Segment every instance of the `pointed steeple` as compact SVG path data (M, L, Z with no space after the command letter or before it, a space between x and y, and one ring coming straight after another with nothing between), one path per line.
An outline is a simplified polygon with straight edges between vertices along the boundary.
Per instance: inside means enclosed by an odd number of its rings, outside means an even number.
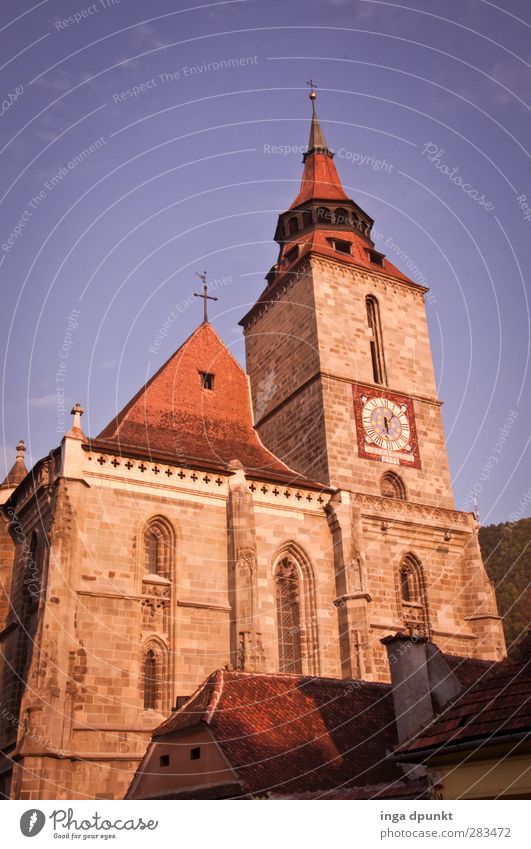
M316 110L315 102L317 97L317 94L313 87L309 94L312 104L312 119L309 138L308 149L304 155L304 160L312 153L320 153L331 156L333 155L328 148L323 131L320 125Z
M403 280L409 279L386 259L384 254L376 250L371 234L374 222L370 215L351 198L345 192L333 160L334 154L329 148L319 121L315 106L316 96L315 85L310 81L311 90L309 95L312 105L312 114L308 148L303 157L304 169L300 189L291 206L279 215L274 238L279 245L279 253L277 261L266 276L268 297L272 289L284 276L297 273L297 267L301 260L310 253L323 255L341 262L385 273ZM245 326L246 321L254 312L254 306L241 323Z
M15 462L3 481L0 485L0 489L10 488L14 488L24 479L28 472L24 460L24 453L26 449L24 441L20 440L16 447L17 452Z
M329 149L317 115L315 103L317 95L313 83L310 83L312 87L309 95L312 105L312 115L308 148L303 156L304 168L300 191L289 209L293 209L304 203L315 200L326 201L346 201L350 200L343 188L333 160L334 153Z

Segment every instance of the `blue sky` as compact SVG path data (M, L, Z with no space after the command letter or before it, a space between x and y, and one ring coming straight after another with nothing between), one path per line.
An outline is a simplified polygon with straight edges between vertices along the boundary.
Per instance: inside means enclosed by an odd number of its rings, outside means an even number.
M470 509L470 493L475 489L484 524L531 514L529 466L529 308L526 290L531 254L531 188L529 161L531 66L531 11L525 0L507 0L502 7L484 0L412 0L407 4L369 0L293 0L289 2L245 0L212 3L122 0L24 2L3 0L0 30L2 65L0 278L2 286L2 462L11 466L17 439L26 439L34 461L60 442L62 424L56 392L64 389L67 410L76 400L85 405L84 430L94 436L190 333L202 316L189 294L199 285L194 271L206 269L219 282L212 323L242 362L245 351L238 322L263 288L263 277L276 258L275 216L292 202L301 177L301 153L272 154L266 146L301 146L307 141L309 110L305 81L312 76L319 85L319 115L347 191L375 220L378 247L405 272L414 264L432 290L427 309L457 506ZM155 353L149 350L172 310L179 315Z

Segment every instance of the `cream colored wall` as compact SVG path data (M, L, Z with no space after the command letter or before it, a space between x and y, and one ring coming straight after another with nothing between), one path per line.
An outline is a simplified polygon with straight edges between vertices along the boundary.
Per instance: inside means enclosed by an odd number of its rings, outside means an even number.
M442 798L451 800L462 799L531 798L531 753L514 754L514 745L496 753L496 757L488 757L477 759L469 752L463 751L459 759L454 763L437 767L429 767L428 771L431 779Z
M128 798L159 798L183 789L222 784L233 784L239 781L208 728L201 727L178 734L169 735L152 745L140 774L131 788ZM200 758L196 760L191 759L190 749L200 747ZM169 756L169 764L166 768L160 764L161 756Z

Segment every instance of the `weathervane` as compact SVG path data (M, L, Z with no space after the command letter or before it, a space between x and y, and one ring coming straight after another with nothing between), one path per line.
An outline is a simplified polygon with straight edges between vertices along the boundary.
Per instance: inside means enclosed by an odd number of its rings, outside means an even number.
M203 299L204 309L204 323L208 323L207 305L207 301L210 300L216 301L219 299L217 297L208 295L208 287L206 281L206 276L207 274L205 270L203 273L196 272L196 276L197 276L202 280L203 284L203 294L194 292L194 297L198 297Z

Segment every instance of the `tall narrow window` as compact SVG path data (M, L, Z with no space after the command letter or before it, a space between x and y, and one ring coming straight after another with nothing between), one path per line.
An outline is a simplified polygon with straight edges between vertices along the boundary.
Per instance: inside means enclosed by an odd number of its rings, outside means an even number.
M374 296L370 295L366 299L368 325L371 332L370 345L371 356L374 382L378 384L387 384L387 378L385 364L379 307L378 302Z
M143 677L144 709L156 709L157 705L157 657L153 649L148 649L145 655L144 664Z
M148 533L146 535L146 559L148 571L153 574L158 574L159 552L159 547L160 543L158 531L156 528L150 528Z
M414 555L409 554L404 557L399 570L399 579L403 625L409 633L420 636L428 636L428 622L427 603L423 572L421 564Z
M172 535L167 522L161 517L155 517L148 522L143 532L144 544L144 566L146 571L152 574L156 574L166 577L170 577L173 544L172 543Z
M276 581L277 617L279 652L279 668L281 672L294 673L302 673L302 659L300 621L299 582L296 565L290 558L284 557L277 566Z

